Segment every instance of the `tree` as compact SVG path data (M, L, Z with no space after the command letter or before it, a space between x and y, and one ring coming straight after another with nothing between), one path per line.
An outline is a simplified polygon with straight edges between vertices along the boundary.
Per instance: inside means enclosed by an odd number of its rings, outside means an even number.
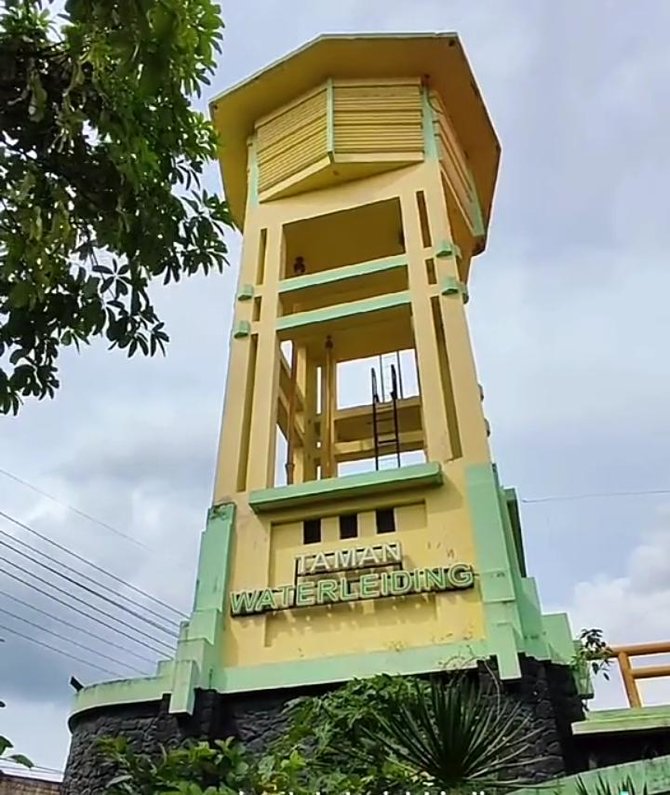
M208 84L220 46L222 21L214 0L67 0L58 27L41 0L6 0L6 9L0 18L0 333L0 413L17 412L24 398L53 396L59 385L57 361L61 348L105 336L112 347L153 356L169 339L149 296L149 283L157 277L167 283L195 273L223 269L227 251L222 232L231 222L225 202L200 187L203 167L216 153L216 136L210 121L190 107L189 98Z
M7 751L9 751L13 748L13 744L4 736L0 735L0 761L7 761L26 768L31 768L34 766L31 760L21 754L8 754ZM5 703L0 700L0 709L5 707ZM0 776L1 778L4 772L0 769Z

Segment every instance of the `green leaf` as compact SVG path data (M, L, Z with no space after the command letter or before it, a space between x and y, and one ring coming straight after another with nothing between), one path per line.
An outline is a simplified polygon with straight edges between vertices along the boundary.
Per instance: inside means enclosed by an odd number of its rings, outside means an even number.
M13 754L8 757L8 759L18 764L27 768L31 768L34 767L34 763L30 759L25 756L21 754Z

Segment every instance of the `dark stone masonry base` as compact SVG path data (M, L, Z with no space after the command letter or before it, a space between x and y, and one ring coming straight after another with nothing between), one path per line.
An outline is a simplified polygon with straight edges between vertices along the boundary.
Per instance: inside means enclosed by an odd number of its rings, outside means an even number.
M285 703L298 696L323 692L325 688L313 689L296 689L240 694L226 696L213 691L197 691L193 716L174 716L168 712L168 696L159 702L132 704L90 710L71 719L72 742L63 785L63 795L102 795L105 784L113 774L108 765L103 763L95 747L98 738L125 735L137 752L155 753L160 746L173 747L187 738L212 740L236 736L254 750L261 750L281 732L283 723L281 712ZM522 679L500 685L503 697L519 703L538 731L526 768L518 774L530 782L539 782L586 769L589 763L588 750L576 744L570 730L570 724L583 718L582 705L568 667L521 657ZM494 665L481 665L472 676L478 676L497 696L498 690L494 688Z

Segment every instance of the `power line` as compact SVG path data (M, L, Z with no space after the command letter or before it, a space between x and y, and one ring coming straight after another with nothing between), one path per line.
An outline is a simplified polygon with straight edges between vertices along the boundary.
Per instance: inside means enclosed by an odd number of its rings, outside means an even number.
M30 561L102 600L122 610L170 636L177 637L178 633L173 629L167 628L144 616L136 611L82 583L27 554L16 549L6 542L0 539L0 544ZM89 577L44 553L0 529L0 534L37 553L90 581L96 582Z
M0 589L0 595L10 599L20 605L26 607L55 621L89 636L96 640L103 640L106 646L114 647L147 663L154 664L155 660L140 655L125 646L116 643L106 638L101 638L99 633L97 634L80 626L47 611L37 607L24 600L20 599L14 595Z
M533 504L549 502L566 501L597 498L627 497L636 496L665 495L670 494L670 489L658 489L656 490L622 491L614 492L598 492L569 495L559 495L536 498L522 498L521 502L527 504Z
M16 563L10 561L6 561L12 566L17 569L59 592L64 594L75 601L88 606L87 602L64 589L57 586L45 579ZM139 628L105 611L98 607L93 608L98 612L114 621L130 628L137 633L163 646L171 652L174 650L167 643L150 635ZM163 654L165 653L153 648L153 650Z
M181 618L188 618L185 614L132 584L97 565L80 555L68 549L64 546L44 535L27 524L0 510L0 516L55 547L115 581L123 585L175 613Z
M148 649L159 655L165 655L164 651L156 648L141 640L95 616L89 614L58 597L43 591L35 585L7 571L3 571L5 575L13 579L22 585L37 591L40 595L52 600L85 617L129 639L135 643Z
M141 670L129 664L98 651L76 641L64 637L58 633L53 631L3 608L0 606L0 612L16 620L21 621L27 625L46 633L60 640L64 640L65 642L82 649L110 662L124 666L132 671L141 675L146 675L146 671Z
M0 474L1 474L21 484L61 506L85 519L94 523L106 529L130 542L147 550L155 552L158 550L153 549L140 541L110 525L71 505L62 501L36 486L6 470L0 468Z
M81 664L84 664L115 677L123 678L123 675L117 672L111 671L96 664L91 662L69 654L51 645L38 640L32 637L19 632L12 628L0 624L0 630L6 632L13 634L23 639L41 646Z

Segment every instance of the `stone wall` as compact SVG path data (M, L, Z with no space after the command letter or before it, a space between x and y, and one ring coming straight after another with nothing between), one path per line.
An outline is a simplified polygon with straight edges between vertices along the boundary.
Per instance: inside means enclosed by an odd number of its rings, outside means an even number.
M19 776L4 774L0 774L0 795L59 795L61 792L61 785L57 782L42 780L25 776Z
M193 716L177 717L169 713L167 696L160 702L92 710L71 719L72 742L63 788L64 795L99 795L113 772L101 760L95 748L96 741L103 736L126 735L137 751L153 753L161 744L168 747L176 745L188 737L214 739L236 736L253 750L260 751L281 733L284 719L281 713L285 704L300 695L316 695L325 689L301 689L222 695L212 691L197 691ZM522 678L514 682L498 682L493 663L481 665L473 675L478 676L494 698L510 699L521 704L523 713L529 717L536 730L527 765L519 774L532 783L585 769L585 757L574 748L568 724L583 717L580 700L568 668L521 657Z

